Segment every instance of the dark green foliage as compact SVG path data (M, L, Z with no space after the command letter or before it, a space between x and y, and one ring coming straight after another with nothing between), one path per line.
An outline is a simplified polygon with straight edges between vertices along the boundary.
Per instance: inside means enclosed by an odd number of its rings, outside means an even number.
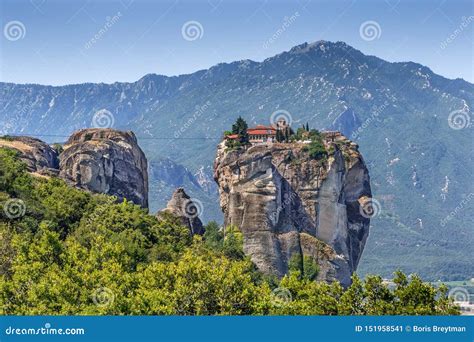
M311 158L316 159L323 159L323 160L327 157L328 153L325 147L323 142L323 138L320 132L314 129L308 132L304 129L300 127L296 135L297 139L308 139L311 141L308 146L304 146L304 150L308 151Z
M283 142L284 140L284 136L281 130L279 128L276 132L276 136L275 138L277 142Z
M239 142L242 144L247 144L249 141L249 137L247 131L248 127L247 123L243 118L239 116L235 123L232 126L232 132L233 134L237 134L239 137Z
M36 213L38 218L47 223L50 228L64 236L68 234L70 230L74 230L78 225L80 220L85 212L91 209L91 195L83 191L72 189L61 180L53 178L46 182L38 183L33 194L35 195L34 202L30 202L30 205L34 205Z
M298 253L292 255L289 261L288 267L291 272L297 272L297 273L301 279L315 280L319 272L319 267L316 261L312 257L308 256L303 256Z
M231 225L225 228L224 234L223 249L223 254L231 259L240 260L245 257L243 250L243 235L236 226Z
M319 272L319 267L315 260L312 257L308 256L304 256L303 259L303 277L309 280L315 280Z
M302 254L296 253L292 255L288 263L288 268L290 272L300 272L300 275L303 269L303 267Z
M234 150L240 148L242 145L240 141L238 140L228 139L226 142L226 147L230 150Z
M223 246L224 236L223 232L218 224L214 221L210 221L205 227L204 240L205 244L211 249L215 251L221 251Z
M327 155L327 153L323 143L321 141L317 141L317 140L311 142L308 147L308 152L311 158L315 159L319 159L322 158Z
M12 197L18 196L25 192L29 192L32 186L31 178L26 175L26 165L18 160L18 152L10 149L0 148L0 191L6 192L12 195Z
M294 133L290 126L288 126L283 129L283 140L288 143L289 142L292 135L294 135Z
M205 227L204 242L207 247L217 253L222 254L231 259L238 260L243 260L245 256L243 252L243 238L242 234L237 227L231 225L222 230L217 223L212 221Z

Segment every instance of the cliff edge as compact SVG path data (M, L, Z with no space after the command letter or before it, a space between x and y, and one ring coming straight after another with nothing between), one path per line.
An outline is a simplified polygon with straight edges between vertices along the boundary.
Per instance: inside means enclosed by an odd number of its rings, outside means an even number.
M316 159L308 151L308 144L303 142L260 144L234 150L227 148L224 141L219 145L214 166L214 177L219 187L220 205L224 214L225 225L236 225L242 231L244 238L244 252L249 255L258 268L265 273L281 276L288 272L290 261L294 255L307 256L316 262L319 268L317 280L330 281L339 280L343 286L349 285L351 275L356 269L369 232L370 217L366 215L363 207L371 195L371 191L368 171L356 144L338 134L336 141L323 135L326 154Z

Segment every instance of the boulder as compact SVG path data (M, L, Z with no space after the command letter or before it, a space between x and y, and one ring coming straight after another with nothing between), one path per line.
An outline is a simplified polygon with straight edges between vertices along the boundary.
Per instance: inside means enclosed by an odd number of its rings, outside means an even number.
M0 137L0 147L9 148L19 152L21 160L26 163L28 171L34 173L47 176L52 175L57 175L59 163L58 156L58 152L48 144L38 139L25 136L10 136L6 137Z
M60 176L69 184L96 193L102 193L116 196L119 200L126 199L145 208L148 208L148 183L147 160L143 152L138 145L136 137L133 132L110 129L93 128L95 129L83 129L73 133L64 146L64 150L60 156Z

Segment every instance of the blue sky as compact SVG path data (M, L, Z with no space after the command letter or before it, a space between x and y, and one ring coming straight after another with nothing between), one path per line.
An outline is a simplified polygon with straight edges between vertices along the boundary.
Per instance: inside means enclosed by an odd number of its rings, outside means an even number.
M2 0L0 7L0 22L3 34L0 38L0 80L6 82L60 85L73 83L96 82L135 81L148 73L175 75L197 71L219 63L245 59L260 61L302 43L320 40L343 41L367 54L374 55L390 61L414 61L430 67L433 71L449 78L461 77L473 83L474 37L474 2L468 0L446 1L429 0L315 1L228 1L224 0L184 1L147 1L137 0L103 1ZM182 33L183 25L189 22L197 29L198 36ZM375 37L360 32L361 25L375 28Z

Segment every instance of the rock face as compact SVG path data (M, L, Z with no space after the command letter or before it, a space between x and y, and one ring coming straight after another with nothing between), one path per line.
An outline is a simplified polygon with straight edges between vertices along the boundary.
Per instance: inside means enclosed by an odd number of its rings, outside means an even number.
M190 230L191 234L196 235L194 234L203 235L204 233L204 228L199 216L202 211L202 205L196 200L191 199L186 193L183 188L180 187L175 190L166 208L161 211L157 214L159 216L161 212L168 212L179 218L184 226L187 226Z
M244 237L244 252L248 255L261 271L281 276L288 272L288 264L294 254L311 257L318 264L320 269L317 279L330 282L336 280L340 281L343 286L349 286L351 273L356 269L368 235L370 219L361 208L361 203L371 197L371 192L368 172L356 144L352 143L343 136L339 136L334 143L326 136L325 146L330 155L326 158L317 160L311 158L304 143L295 143L252 146L246 150L226 151L223 142L219 145L214 167L214 177L219 186L220 204L225 217L225 225L233 224L239 227Z
M73 133L65 145L60 157L60 177L71 185L94 192L114 195L121 199L125 198L143 207L148 207L148 185L147 160L143 152L138 145L137 140L133 132L129 131L121 131L110 129L84 129Z
M57 151L47 144L39 139L23 136L16 136L12 137L6 137L0 138L0 147L4 147L16 150L20 153L20 159L26 163L29 172L45 175L56 175L58 172L59 161Z

